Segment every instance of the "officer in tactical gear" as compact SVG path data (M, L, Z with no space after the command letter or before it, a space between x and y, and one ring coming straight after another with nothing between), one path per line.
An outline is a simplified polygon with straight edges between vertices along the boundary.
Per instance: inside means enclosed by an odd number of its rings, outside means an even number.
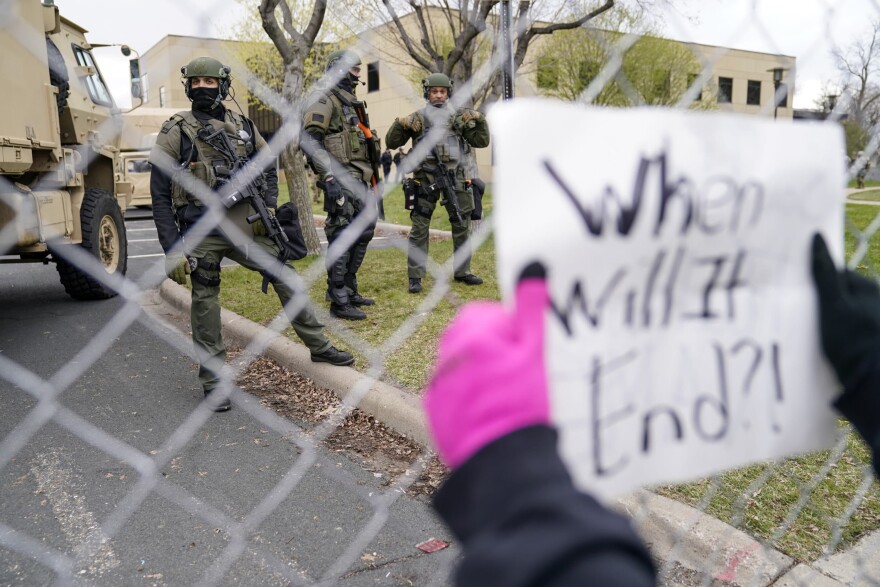
M266 144L250 119L223 106L231 85L230 68L212 57L198 57L181 69L185 93L192 103L191 110L178 112L163 125L150 156L153 215L160 242L165 252L166 273L174 281L183 285L189 273L192 285L191 321L194 346L199 363L199 379L207 399L216 412L230 409L230 401L209 395L221 384L220 371L225 362L226 352L221 333L219 295L221 279L221 261L228 257L244 267L267 274L248 251L258 247L271 257L280 257L278 247L267 235L266 228L260 220L250 224L247 219L253 212L248 201L230 198L223 204L224 224L214 228L201 240L186 234L221 196L219 190L231 180L227 153L220 151L210 137L219 131L225 134L237 160L253 158ZM305 307L295 315L288 315L294 330L310 350L312 361L349 366L354 360L351 354L333 347L310 308ZM273 215L278 196L277 177L274 164L263 170L264 188L262 195L266 206ZM295 292L281 281L270 276L269 280L286 310ZM190 189L186 187L200 184L210 191L212 201L207 201L206 190Z
M334 85L319 90L308 99L303 119L304 133L303 148L324 190L324 209L327 213L325 233L331 246L359 214L372 207L374 215L378 195L376 188L381 155L378 143L369 127L365 102L359 101L355 94L360 72L360 57L350 49L332 52L328 57L326 70ZM361 295L358 288L357 273L364 260L369 243L374 235L376 215L350 247L334 260L327 258L328 287L327 296L331 315L348 320L363 320L367 315L359 308L375 304L373 300Z
M445 133L413 172L413 182L405 181L404 190L408 201L412 202L410 215L412 226L409 238L408 271L410 293L422 292L421 280L425 277L430 222L438 200L442 199L439 174L447 171L454 174L454 189L457 202L455 216L450 212L454 250L454 281L473 286L481 284L483 280L470 272L470 253L467 246L470 216L474 208L472 193L466 187L464 173L459 170L463 152L471 147L480 148L488 146L490 138L486 119L480 112L469 109L454 109L448 101L452 93L452 80L442 73L433 73L422 80L423 94L427 104L423 109L395 120L387 132L385 141L388 148L393 149L403 146L411 138L413 149L429 134L432 127L439 125L446 129Z

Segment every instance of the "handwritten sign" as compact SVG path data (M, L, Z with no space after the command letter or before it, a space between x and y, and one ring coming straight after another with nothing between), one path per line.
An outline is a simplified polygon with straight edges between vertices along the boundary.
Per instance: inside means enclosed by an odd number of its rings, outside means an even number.
M503 295L511 302L516 278L524 266L536 259L546 265L553 306L547 314L546 356L553 418L561 433L561 452L579 485L607 498L643 485L686 480L744 464L827 447L834 437L835 418L829 404L837 384L819 348L815 297L809 270L811 235L822 232L837 259L842 257L844 151L842 133L835 125L800 124L727 114L648 109L601 109L541 100L519 100L494 107L489 117L497 159L494 222Z

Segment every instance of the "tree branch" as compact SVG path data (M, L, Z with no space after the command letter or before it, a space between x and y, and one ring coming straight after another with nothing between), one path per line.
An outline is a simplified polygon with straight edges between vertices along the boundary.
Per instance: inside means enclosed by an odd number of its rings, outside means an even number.
M261 0L259 11L261 18L263 28L273 43L280 54L285 64L291 62L295 57L293 49L286 39L282 30L278 23L275 12L280 0Z
M303 33L304 40L311 48L322 26L327 8L327 0L316 0L309 23Z
M555 23L541 27L532 26L529 30L535 34L551 34L559 30L567 30L581 27L582 25L614 7L614 0L606 0L604 4L596 9L587 14L582 17L570 22L564 23Z
M462 26L462 29L455 41L453 49L448 54L446 60L446 70L451 74L455 67L462 58L467 48L470 47L474 39L486 29L485 19L491 9L498 2L482 2L480 6L480 11L474 11L475 18L470 18L465 14L465 19L468 23Z
M426 70L430 70L432 64L421 54L413 43L411 38L403 26L398 15L391 4L390 0L382 0L383 4L391 17L393 22L408 53L418 64Z

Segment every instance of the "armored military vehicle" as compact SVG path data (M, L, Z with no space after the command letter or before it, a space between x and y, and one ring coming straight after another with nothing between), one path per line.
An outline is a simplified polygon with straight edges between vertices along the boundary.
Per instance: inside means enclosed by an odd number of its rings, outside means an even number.
M132 184L133 190L130 206L145 207L151 207L151 198L149 188L151 166L148 160L150 151L163 124L171 118L181 108L147 107L139 106L122 114L123 124L119 146L121 153L120 162L124 180Z
M66 292L76 299L102 299L116 295L108 277L125 275L127 265L127 242L123 214L132 196L132 186L120 171L118 142L120 129L119 112L98 68L85 35L86 30L61 16L52 0L10 0L3 5L4 21L0 27L0 80L0 202L0 262L54 262Z

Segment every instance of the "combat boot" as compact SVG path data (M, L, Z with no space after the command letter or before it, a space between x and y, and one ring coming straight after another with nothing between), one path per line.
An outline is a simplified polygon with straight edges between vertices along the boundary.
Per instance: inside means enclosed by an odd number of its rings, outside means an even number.
M335 303L331 303L330 310L330 314L338 318L348 320L364 320L367 316L365 313L357 308L350 302L349 304L341 305Z
M356 307L367 306L371 306L375 304L375 300L370 298L363 297L356 291L349 294L349 298L351 305Z
M228 397L222 398L213 394L213 390L204 390L205 401L214 412L223 412L231 409L231 402Z
M338 287L330 287L328 290L328 296L331 302L330 307L330 314L336 317L347 320L362 320L366 318L366 314L352 305L351 297L348 289L343 285Z
M464 275L454 277L455 282L463 283L469 286L474 286L482 284L483 280L477 276L469 273Z
M314 362L325 362L337 366L346 366L351 365L354 361L353 355L345 351L339 350L332 346L320 353L311 353L311 360Z
M417 278L409 278L409 284L408 291L413 294L421 292L422 288L421 279Z
M359 247L355 252L357 255L353 254L349 264L349 273L346 274L344 280L349 296L351 304L357 307L374 305L376 300L359 295L359 291L356 273L352 271L352 267L359 267L363 259L366 248L364 245L362 252Z

